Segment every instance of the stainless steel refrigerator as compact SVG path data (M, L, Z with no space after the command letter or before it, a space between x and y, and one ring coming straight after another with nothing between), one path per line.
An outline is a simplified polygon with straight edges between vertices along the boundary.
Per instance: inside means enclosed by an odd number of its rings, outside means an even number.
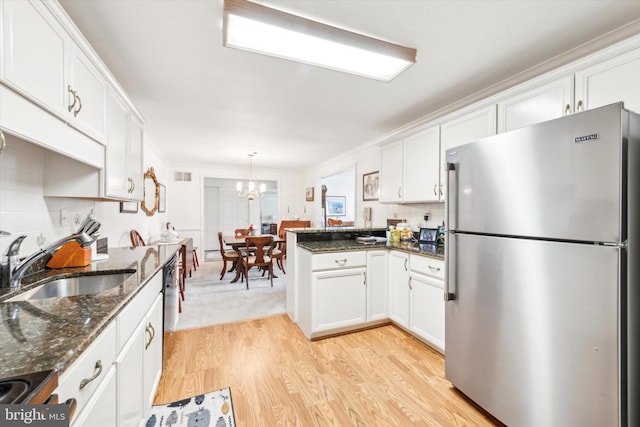
M639 270L640 216L640 117L618 103L512 131L451 149L446 151L447 167L446 315L445 374L455 387L508 426L563 427L640 426L639 360L640 308Z

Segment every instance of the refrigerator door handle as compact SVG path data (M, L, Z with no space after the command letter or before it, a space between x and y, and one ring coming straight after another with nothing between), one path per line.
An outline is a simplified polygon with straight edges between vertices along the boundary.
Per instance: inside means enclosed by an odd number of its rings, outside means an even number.
M455 287L454 285L452 288L451 284L455 284L456 277L455 274L455 266L454 262L455 256L451 257L451 247L454 246L455 236L454 232L449 231L447 240L445 246L445 275L444 294L444 298L445 302L452 301L456 300ZM455 253L455 250L452 252Z
M457 184L455 180L456 172L456 164L447 162L446 166L447 168L446 181L446 185L445 216L447 223L446 225L448 230L455 230L457 226L452 215L455 215L457 210L457 206L450 206L456 202L457 195L456 190Z

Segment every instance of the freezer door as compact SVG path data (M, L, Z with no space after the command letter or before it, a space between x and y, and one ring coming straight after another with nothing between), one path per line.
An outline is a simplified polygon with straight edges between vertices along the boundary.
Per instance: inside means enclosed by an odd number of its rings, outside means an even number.
M449 238L450 250L448 286L455 299L446 303L445 376L461 391L505 424L518 427L618 426L620 388L618 348L618 292L620 249L613 247L460 234L451 234Z
M628 113L619 104L596 109L527 127L447 150L447 160L450 164L447 200L449 204L448 229L484 233L588 241L619 242L624 240L622 225L623 161L622 122Z

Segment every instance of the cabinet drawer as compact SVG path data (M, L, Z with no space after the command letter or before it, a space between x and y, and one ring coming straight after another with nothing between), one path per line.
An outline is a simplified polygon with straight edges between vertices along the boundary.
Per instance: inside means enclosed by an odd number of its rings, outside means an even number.
M366 266L366 251L356 251L352 252L338 252L323 254L317 254L312 256L312 271L329 270L358 267Z
M134 330L142 320L153 304L158 294L162 289L162 274L156 273L144 287L122 311L117 318L117 351L120 352L129 338L133 333Z
M417 256L412 254L410 257L410 269L414 272L444 280L444 261L422 256Z
M95 391L100 385L116 358L116 331L115 322L111 322L107 327L100 335L82 354L69 368L62 373L57 390L59 397L59 401L65 401L70 398L75 398L77 401L77 407L76 412L80 413Z

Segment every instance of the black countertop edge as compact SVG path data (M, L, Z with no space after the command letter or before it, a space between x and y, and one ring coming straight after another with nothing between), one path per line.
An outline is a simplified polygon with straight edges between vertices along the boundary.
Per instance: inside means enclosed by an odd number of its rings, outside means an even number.
M108 260L94 262L86 267L42 271L29 276L20 290L11 289L3 295L3 300L13 295L62 275L67 277L135 271L120 286L97 294L14 302L0 301L0 378L9 377L51 369L61 373L81 355L120 312L180 249L180 245L160 245L134 248L110 248Z

